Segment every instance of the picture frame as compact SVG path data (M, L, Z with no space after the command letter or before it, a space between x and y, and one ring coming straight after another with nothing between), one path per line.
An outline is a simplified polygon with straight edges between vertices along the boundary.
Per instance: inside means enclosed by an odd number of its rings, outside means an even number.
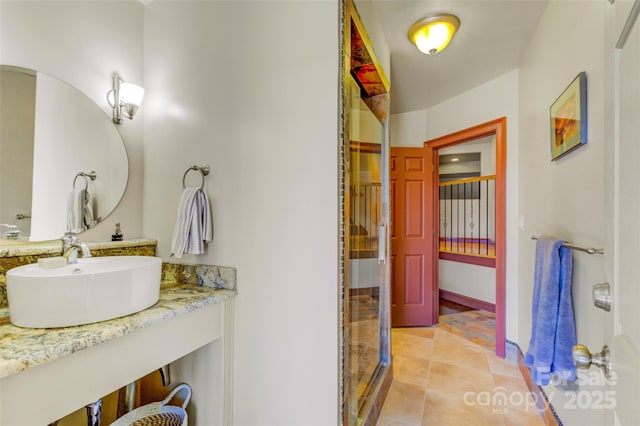
M587 78L585 72L580 72L563 92L552 104L550 108L551 161L555 160L563 156L581 146L587 143Z

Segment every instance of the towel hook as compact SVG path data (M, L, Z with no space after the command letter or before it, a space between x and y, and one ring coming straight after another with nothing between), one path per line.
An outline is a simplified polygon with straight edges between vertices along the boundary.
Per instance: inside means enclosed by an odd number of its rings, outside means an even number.
M183 185L183 189L186 189L186 182L185 184L186 177L189 172L189 171L196 170L200 172L202 180L201 184L200 189L203 189L204 187L205 180L205 176L209 175L210 171L210 166L206 164L203 164L203 166L198 166L196 165L192 166L186 170L183 176L182 185Z
M97 175L95 171L91 171L90 173L80 172L79 173L75 175L73 182L73 188L75 189L76 185L76 181L78 177L84 177L85 181L85 191L88 187L88 182L87 178L90 178L93 182L97 177Z

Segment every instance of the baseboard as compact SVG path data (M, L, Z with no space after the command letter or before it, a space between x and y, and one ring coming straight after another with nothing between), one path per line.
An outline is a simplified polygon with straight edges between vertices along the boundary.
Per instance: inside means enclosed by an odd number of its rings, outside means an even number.
M439 289L439 297L445 300L473 308L483 310L494 313L496 312L496 308L495 304L484 301L467 296L448 291L447 290Z
M548 399L543 389L532 381L529 368L524 363L524 357L522 351L516 343L507 341L507 358L510 358L510 353L516 357L516 363L526 383L529 390L533 395L536 402L537 408L544 422L545 426L563 426L563 425ZM515 348L515 350L509 350Z

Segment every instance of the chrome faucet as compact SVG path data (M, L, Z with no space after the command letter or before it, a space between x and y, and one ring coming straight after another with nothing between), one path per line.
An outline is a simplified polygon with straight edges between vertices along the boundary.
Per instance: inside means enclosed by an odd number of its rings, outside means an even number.
M63 243L63 257L67 259L67 263L77 263L77 252L79 248L82 253L82 258L92 257L91 253L86 243L80 241L77 235L77 231L73 230L71 231L67 231L61 239Z

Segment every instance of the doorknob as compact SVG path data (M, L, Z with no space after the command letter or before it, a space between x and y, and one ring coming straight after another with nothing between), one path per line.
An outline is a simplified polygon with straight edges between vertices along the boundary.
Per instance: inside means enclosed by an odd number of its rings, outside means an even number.
M589 350L586 346L577 343L572 350L572 358L574 363L578 368L589 369L592 364L597 366L604 370L605 377L610 378L611 370L611 362L609 349L607 345L604 345L602 351L599 353L591 354Z

